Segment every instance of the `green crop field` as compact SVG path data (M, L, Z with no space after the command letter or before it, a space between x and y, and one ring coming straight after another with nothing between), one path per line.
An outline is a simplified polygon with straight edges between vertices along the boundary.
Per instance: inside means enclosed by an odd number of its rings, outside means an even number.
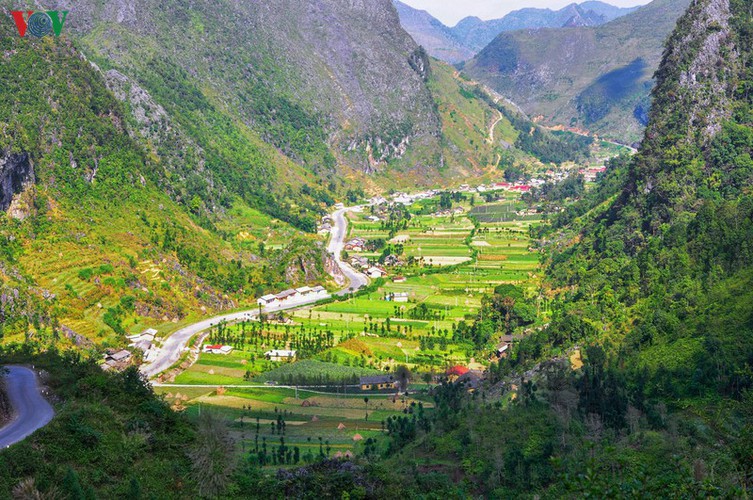
M359 376L391 372L405 364L413 373L411 385L418 388L432 382L450 366L463 365L482 370L489 360L474 358L474 346L454 333L460 322L471 323L480 310L482 296L502 284L519 284L532 295L538 287L538 254L530 250L529 227L539 221L535 216L517 216L524 207L517 194L506 193L499 201L485 204L471 203L470 197L453 202L454 214L437 215L437 199L422 200L409 208L410 218L397 230L386 223L369 221L370 212L350 213L349 237L383 243L359 253L349 253L348 258L359 255L378 265L386 247L399 256L397 265L384 265L389 275L382 286L369 292L315 307L288 312L265 321L220 326L211 332L208 342L232 345L235 351L227 355L201 353L196 363L177 377L175 384L206 385L208 389L160 387L160 391L176 404L198 413L199 407L221 411L230 416L234 432L246 451L255 451L263 445L279 450L281 436L286 446L299 448L300 457L320 456L320 448L331 454L363 451L363 442L352 440L357 433L364 440L381 432L381 420L403 412L405 403L382 394L360 394L357 387ZM266 359L264 352L273 349L295 349L299 355L293 362L277 362ZM288 422L283 435L277 427L278 416ZM403 302L388 300L399 293L408 294ZM368 422L363 397L370 397ZM394 276L405 276L404 282L393 282ZM298 391L284 387L299 386ZM257 418L260 432L257 440Z

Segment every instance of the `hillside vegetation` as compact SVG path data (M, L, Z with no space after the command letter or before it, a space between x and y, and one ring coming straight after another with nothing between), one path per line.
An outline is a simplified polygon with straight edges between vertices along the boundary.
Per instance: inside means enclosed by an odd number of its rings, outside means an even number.
M166 324L195 312L227 309L265 289L279 288L286 275L299 282L323 278L322 251L313 238L251 209L236 210L241 201L230 193L217 190L231 210L231 215L220 220L203 210L203 202L193 203L186 186L213 181L193 171L181 182L180 173L170 171L161 160L143 148L139 138L130 136L125 107L107 90L103 76L85 60L68 39L22 39L12 34L7 22L2 29L3 63L0 67L1 94L7 104L0 112L0 153L8 172L27 172L9 193L8 213L2 215L0 269L2 284L2 334L11 340L24 340L24 334L43 344L76 333L94 341L117 346L123 334L144 324ZM285 242L286 252L271 250L260 256L258 243ZM286 274L292 261L300 268L301 257L311 271L306 277L296 272ZM236 238L245 229L247 237Z

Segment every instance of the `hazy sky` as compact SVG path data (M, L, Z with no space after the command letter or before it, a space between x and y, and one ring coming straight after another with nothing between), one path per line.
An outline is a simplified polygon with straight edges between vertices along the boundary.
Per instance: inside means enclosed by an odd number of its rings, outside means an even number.
M435 17L449 26L453 26L460 20L468 16L476 16L482 19L493 19L500 18L511 11L527 7L559 9L571 3L581 3L585 0L401 0L405 3L415 8L426 10ZM623 7L648 4L650 0L601 0L612 5Z

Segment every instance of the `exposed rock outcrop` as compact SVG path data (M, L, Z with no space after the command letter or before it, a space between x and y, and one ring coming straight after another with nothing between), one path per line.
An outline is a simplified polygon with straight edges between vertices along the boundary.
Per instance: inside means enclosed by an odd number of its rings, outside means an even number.
M34 182L34 172L33 165L29 156L27 153L11 153L13 154L0 153L0 211L4 212L8 211L11 217L23 219L28 212L23 207L19 206L14 207L14 198L33 186Z

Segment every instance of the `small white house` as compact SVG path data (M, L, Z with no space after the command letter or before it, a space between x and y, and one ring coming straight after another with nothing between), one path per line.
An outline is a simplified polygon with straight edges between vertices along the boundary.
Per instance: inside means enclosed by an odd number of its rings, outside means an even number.
M225 345L221 345L206 345L202 348L204 353L217 354L221 354L225 355L230 354L233 350L232 346Z
M272 361L291 361L295 359L296 355L296 350L271 350L266 352L265 353L265 357Z
M263 296L257 300L257 303L261 306L265 306L269 305L274 304L277 299L277 297L276 296L272 294L268 294Z
M376 267L372 267L367 270L366 274L371 278L375 279L383 277L387 274L382 270Z

